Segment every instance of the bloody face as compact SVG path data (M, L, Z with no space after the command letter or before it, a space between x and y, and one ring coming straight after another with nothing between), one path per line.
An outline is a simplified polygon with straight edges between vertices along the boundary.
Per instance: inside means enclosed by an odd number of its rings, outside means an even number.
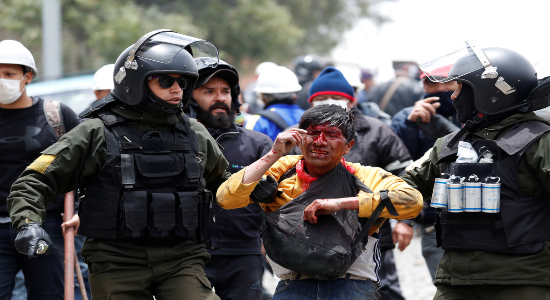
M337 166L344 154L348 153L354 143L353 140L348 143L342 132L338 127L325 124L307 127L307 132L303 137L302 150L308 174L314 177L317 177L328 172Z

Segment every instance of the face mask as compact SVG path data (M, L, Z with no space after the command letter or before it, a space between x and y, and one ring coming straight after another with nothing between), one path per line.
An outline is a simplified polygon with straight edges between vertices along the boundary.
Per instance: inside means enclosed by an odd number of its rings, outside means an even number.
M314 108L315 107L321 105L337 105L344 108L344 109L348 110L348 105L349 100L336 100L329 98L329 99L317 101L312 102Z
M16 101L22 94L26 87L26 86L20 91L20 83L25 79L25 75L20 81L16 80L6 79L0 78L0 103L5 105L10 104Z
M453 101L451 98L452 93L453 95L453 91L446 91L448 92L426 93L423 98L433 97L433 96L441 98L437 101L441 104L439 108L436 109L437 114L444 115L442 116L448 117L453 115L457 112L453 106Z

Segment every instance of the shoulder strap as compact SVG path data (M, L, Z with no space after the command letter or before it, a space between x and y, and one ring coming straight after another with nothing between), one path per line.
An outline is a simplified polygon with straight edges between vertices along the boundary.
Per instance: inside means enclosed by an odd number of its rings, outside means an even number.
M65 126L63 122L62 114L61 113L60 102L51 100L45 100L43 104L43 108L46 119L50 128L57 139L66 133Z
M399 216L390 199L388 195L389 190L380 190L380 202L377 206L374 211L363 226L361 231L358 234L353 241L352 245L352 249L356 247L363 239L370 229L373 226L384 209L385 207L390 214L395 216Z
M379 106L380 110L385 111L385 109L389 103L392 97L395 93L398 87L407 79L405 76L400 76L402 77L397 77L394 81L389 87L387 91L385 93L379 104Z
M274 111L270 110L263 110L257 113L257 114L261 116L266 118L274 123L283 131L287 128L289 127L289 126L285 120L278 114Z

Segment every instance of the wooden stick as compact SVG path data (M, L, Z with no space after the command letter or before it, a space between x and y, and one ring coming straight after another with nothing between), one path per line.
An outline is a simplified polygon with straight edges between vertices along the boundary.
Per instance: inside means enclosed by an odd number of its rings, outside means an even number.
M76 252L76 248L74 258L75 269L77 276L78 281L80 288L80 290L82 297L83 300L88 300L85 284L83 278L82 272L79 263L78 255Z
M64 242L64 254L65 268L64 285L65 289L64 298L66 300L74 300L74 281L75 259L74 232L74 227L69 227L65 229ZM72 191L65 194L64 201L64 221L67 222L73 217L74 213L74 192Z

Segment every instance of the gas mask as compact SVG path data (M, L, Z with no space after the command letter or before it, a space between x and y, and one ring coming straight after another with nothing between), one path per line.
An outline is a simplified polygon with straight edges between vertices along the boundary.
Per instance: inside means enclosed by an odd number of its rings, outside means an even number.
M7 79L0 78L0 103L6 105L11 104L17 100L22 94L26 87L26 86L20 91L20 84L26 77L25 75L21 80L17 80Z

